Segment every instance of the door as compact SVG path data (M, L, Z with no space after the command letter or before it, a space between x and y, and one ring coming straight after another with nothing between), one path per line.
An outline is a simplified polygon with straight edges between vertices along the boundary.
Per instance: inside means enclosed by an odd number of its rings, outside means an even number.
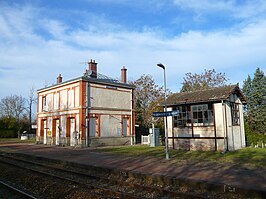
M89 123L89 131L90 137L95 137L96 135L96 118L90 118Z
M44 141L44 144L47 144L47 121L45 120L43 121L44 133L44 139L43 137Z
M70 118L70 128L69 126L70 130L70 146L75 146L76 141L76 137L75 124L75 118Z
M56 125L55 126L56 130L55 128L56 132L56 145L59 145L60 133L60 129L59 120L56 120Z

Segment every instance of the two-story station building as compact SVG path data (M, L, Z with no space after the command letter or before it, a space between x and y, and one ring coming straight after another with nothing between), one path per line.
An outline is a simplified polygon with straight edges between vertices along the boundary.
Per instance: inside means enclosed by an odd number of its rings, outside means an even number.
M72 146L79 146L84 147L104 145L126 145L134 143L134 121L133 94L134 86L127 84L126 72L127 70L124 66L121 70L121 81L116 80L103 75L97 72L97 63L92 59L88 64L88 68L82 76L66 81L62 81L61 73L57 78L57 84L43 88L38 90L37 123L38 126L36 138L37 143L53 145Z

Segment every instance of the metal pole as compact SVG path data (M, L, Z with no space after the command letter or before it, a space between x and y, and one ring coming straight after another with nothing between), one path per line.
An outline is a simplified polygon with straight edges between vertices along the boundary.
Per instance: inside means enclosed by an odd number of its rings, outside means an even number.
M170 159L169 158L169 154L168 139L168 125L167 116L165 116L165 139L166 155L166 160ZM157 66L161 67L164 71L164 97L165 109L165 113L167 110L166 95L166 74L165 67L164 65L160 63L161 64L157 64Z

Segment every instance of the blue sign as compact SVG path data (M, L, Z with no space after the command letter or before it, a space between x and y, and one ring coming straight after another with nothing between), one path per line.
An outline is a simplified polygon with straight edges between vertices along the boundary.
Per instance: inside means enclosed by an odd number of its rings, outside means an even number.
M175 110L171 112L171 116L178 116L179 114L179 110Z
M179 112L178 110L174 110L176 111L172 111L160 112L153 112L152 115L154 117L159 117L174 116L178 116Z

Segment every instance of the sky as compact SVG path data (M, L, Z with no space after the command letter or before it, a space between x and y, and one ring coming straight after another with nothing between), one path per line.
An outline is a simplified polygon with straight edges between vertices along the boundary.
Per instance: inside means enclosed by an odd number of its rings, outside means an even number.
M27 98L32 87L36 90L55 83L57 75L62 73L63 81L81 76L87 67L86 62L91 59L95 60L98 64L98 72L110 77L120 79L121 67L125 66L128 70L128 80L133 81L139 78L144 74L152 76L156 84L163 87L163 70L157 66L158 62L166 66L167 88L174 92L179 92L186 73L202 73L206 69L215 69L217 73L225 73L229 84L239 83L240 87L249 74L251 78L258 67L266 73L266 0L141 0L0 0L0 98L16 94Z

